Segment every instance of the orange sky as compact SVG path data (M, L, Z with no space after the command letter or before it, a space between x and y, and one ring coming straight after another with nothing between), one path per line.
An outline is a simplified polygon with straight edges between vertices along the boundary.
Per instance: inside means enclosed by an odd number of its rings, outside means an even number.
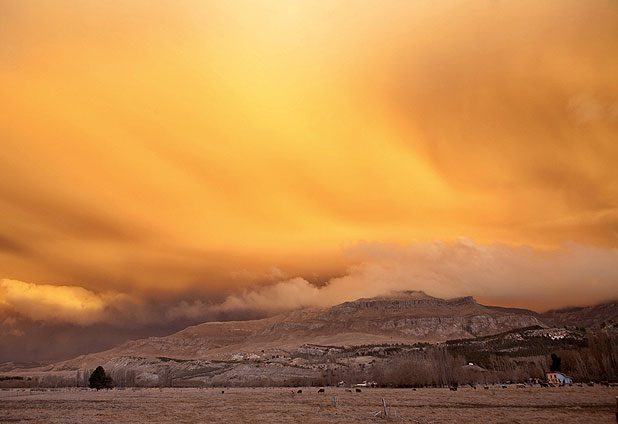
M119 296L138 305L153 297L205 302L246 291L299 278L321 286L383 260L356 248L363 243L405 250L411 246L458 246L461 240L473 240L481 253L500 245L490 264L516 263L527 269L520 280L564 261L535 261L546 252L576 252L583 269L589 263L599 288L583 300L592 303L618 291L617 268L611 264L618 247L618 3L609 0L347 1L223 1L4 1L0 2L0 263L0 306L37 319L26 312L42 305L67 305L66 320L72 321L77 298L85 314ZM468 280L435 287L436 294L472 294L484 300L540 308L582 301L580 292L540 302L536 284L527 284L525 295L517 296L518 278L504 277L495 293ZM416 258L411 272L421 268L426 276L450 261L448 254L441 263ZM403 288L424 285L389 274L387 287ZM352 284L346 286L346 296L378 292ZM533 256L522 255L519 245L537 249ZM54 295L49 286L65 286Z

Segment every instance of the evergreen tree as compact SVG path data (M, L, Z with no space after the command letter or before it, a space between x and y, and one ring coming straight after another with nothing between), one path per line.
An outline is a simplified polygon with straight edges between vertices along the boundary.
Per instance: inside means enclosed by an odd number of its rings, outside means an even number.
M104 368L101 366L99 366L94 370L89 379L89 387L94 388L98 390L105 388L106 389L111 389L114 385L113 381L109 375L106 375Z
M551 355L552 363L550 367L550 371L555 372L561 372L561 358L556 355L557 354L552 353Z

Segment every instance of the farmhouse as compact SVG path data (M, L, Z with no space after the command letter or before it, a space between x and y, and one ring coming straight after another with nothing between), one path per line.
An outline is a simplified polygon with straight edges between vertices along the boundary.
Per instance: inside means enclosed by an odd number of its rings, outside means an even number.
M561 385L571 384L573 383L572 378L560 372L547 372L546 375L547 382L552 384Z

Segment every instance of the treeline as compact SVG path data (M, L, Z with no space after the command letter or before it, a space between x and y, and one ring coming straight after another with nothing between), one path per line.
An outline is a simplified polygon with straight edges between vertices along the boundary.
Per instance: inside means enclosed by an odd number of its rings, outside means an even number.
M605 380L614 382L618 382L618 337L615 332L615 329L602 329L591 332L587 334L587 347L576 350L564 350L556 353L562 358L562 371L569 375L576 381L600 381Z
M333 378L345 381L355 381L372 380L383 386L403 387L444 386L468 384L522 383L535 379L544 380L546 371L550 369L552 352L562 358L562 372L572 377L575 382L604 381L618 382L618 334L613 330L595 329L586 333L585 340L567 341L548 340L545 345L538 342L534 344L534 355L529 355L530 349L515 349L511 351L495 352L487 345L472 344L470 349L462 349L461 345L451 347L447 344L428 346L420 350L404 350L380 361L356 368L342 369L335 368ZM322 380L330 380L327 375Z
M143 374L130 367L111 368L108 372L116 387L128 387L247 386L251 387L270 386L333 386L342 381L349 384L371 381L385 387L439 387L472 384L522 383L535 379L543 380L552 363L551 354L560 357L561 370L576 382L603 381L618 382L618 331L614 328L587 330L579 338L520 337L523 333L510 332L497 337L455 341L436 345L423 344L409 345L378 345L351 347L343 349L324 349L325 355L294 355L303 359L303 365L286 364L270 365L265 361L239 363L229 360L224 367L202 367L189 371L174 370L175 361L162 359L160 364ZM71 375L64 373L51 373L38 377L18 379L8 376L0 380L0 387L87 387L92 370L80 370ZM290 373L298 375L285 378L280 370L269 371L269 366L281 366L296 370ZM242 372L231 372L237 367L242 367Z

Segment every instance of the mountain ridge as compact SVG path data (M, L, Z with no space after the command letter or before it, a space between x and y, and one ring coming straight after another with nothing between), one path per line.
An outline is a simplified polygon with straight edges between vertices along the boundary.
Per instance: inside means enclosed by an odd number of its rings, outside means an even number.
M598 322L601 318L607 327L594 336L612 340L618 330L618 323L605 320L618 310L618 302L610 302L592 307L572 308L540 314L531 310L482 305L470 296L448 299L435 298L422 292L396 292L391 295L357 299L330 307L297 309L266 318L245 321L207 322L189 327L165 337L151 337L129 341L107 350L39 367L25 368L3 366L2 371L23 377L27 384L54 384L79 385L96 366L103 365L120 385L156 386L177 384L188 385L227 385L302 384L332 381L333 375L354 375L356 380L370 372L383 377L382 369L395 369L411 357L417 358L409 366L439 367L448 349L451 361L481 361L488 367L493 367L497 379L516 364L505 365L505 357L521 355L524 362L534 363L535 375L541 375L547 365L541 356L558 349L582 349L588 346L587 331L573 326L555 325L562 314L567 314L571 323ZM597 320L592 319L595 313L602 314Z
M600 327L603 325L609 325L618 326L618 299L589 306L574 306L550 310L540 314L543 320L549 324L554 325L561 325L581 327Z
M517 328L545 325L535 312L524 309L492 307L479 304L470 296L447 299L436 298L419 291L406 291L370 298L362 298L326 308L305 308L294 310L263 319L243 321L208 322L188 327L168 336L132 340L105 351L80 356L44 367L49 370L86 368L119 357L142 357L146 358L171 357L180 359L228 360L239 352L253 354L291 352L306 344L343 346L378 343L388 344L425 342L433 343L495 334Z

